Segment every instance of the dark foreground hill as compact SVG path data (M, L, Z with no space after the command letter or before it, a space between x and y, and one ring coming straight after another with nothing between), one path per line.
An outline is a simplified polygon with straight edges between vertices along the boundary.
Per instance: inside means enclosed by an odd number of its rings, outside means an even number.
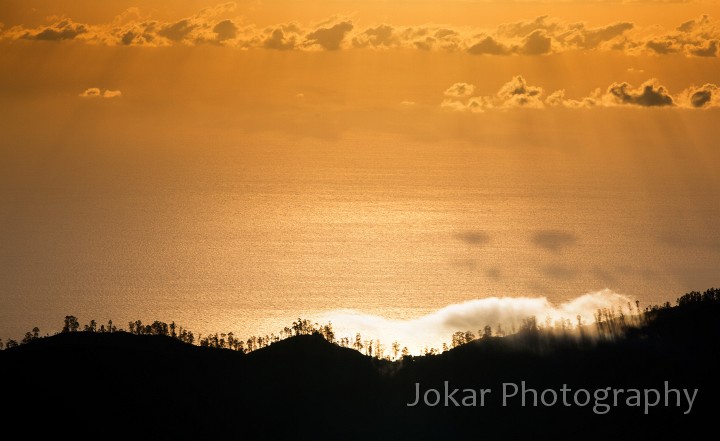
M510 337L480 339L437 356L415 357L392 363L367 357L353 350L330 344L318 335L293 337L248 354L233 351L192 346L167 337L123 333L63 333L0 352L0 375L3 402L10 410L2 415L4 431L12 427L28 439L370 439L688 439L716 431L719 393L717 361L720 338L720 303L698 302L658 311L647 325L630 331L623 338L602 343L553 337L531 332ZM533 392L525 392L526 406L522 406L522 383L538 392L538 406L533 406ZM510 396L516 384L519 393L503 402L504 389ZM420 388L421 403L409 407ZM445 390L461 389L446 400ZM472 394L462 389L477 390L473 407Z

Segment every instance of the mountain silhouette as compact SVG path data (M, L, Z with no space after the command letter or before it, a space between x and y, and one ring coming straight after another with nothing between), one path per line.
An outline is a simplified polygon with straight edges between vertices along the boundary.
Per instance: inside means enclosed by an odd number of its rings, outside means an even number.
M395 362L376 359L330 343L318 334L294 336L246 354L233 350L193 346L169 337L125 333L65 332L0 351L0 369L3 399L9 409L3 416L6 427L15 424L25 438L224 439L506 439L614 439L691 438L714 429L718 392L718 364L720 303L699 301L654 311L647 323L611 340L582 340L529 330L510 336L481 338L435 356L405 357ZM671 388L698 391L689 413L686 401L676 407L673 394L669 406L631 407L622 400L605 414L594 413L591 405L522 406L517 400L503 407L501 397L504 384L520 384L523 380L529 388L558 390L564 385L574 389L662 389L667 381ZM445 384L462 389L490 389L483 406L410 406L417 388L443 390Z

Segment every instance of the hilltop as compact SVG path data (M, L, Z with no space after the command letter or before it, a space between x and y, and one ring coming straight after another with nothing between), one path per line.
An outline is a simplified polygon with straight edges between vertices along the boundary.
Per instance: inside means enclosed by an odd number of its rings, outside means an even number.
M70 332L40 339L0 352L0 371L4 401L12 410L4 415L5 426L19 424L24 437L179 439L375 439L555 438L606 439L690 438L713 428L718 389L716 354L720 348L720 301L699 299L648 312L645 324L611 340L577 340L530 330L508 337L478 339L436 356L405 357L395 362L373 358L328 342L319 334L290 337L250 353L191 345L166 336L113 333ZM521 406L517 400L504 407L500 398L504 383L521 384L538 389L583 388L662 389L668 381L671 387L698 391L689 413L683 396L683 406L653 406L645 415L643 407L613 406L606 414L595 414L590 406ZM451 387L491 390L483 407L408 406L418 388L444 390L446 380Z

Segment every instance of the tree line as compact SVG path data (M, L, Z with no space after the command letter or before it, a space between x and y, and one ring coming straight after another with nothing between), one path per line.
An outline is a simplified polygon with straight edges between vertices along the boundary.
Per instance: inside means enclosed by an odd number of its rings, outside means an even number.
M203 336L173 322L167 323L160 321L145 324L140 320L128 322L127 330L117 327L112 320L99 325L95 320L81 326L76 316L68 315L64 320L60 333L86 332L91 333L106 333L125 332L136 335L148 335L169 337L188 344L248 353L288 338L303 335L319 335L330 343L346 348L351 348L368 356L392 361L410 356L408 348L395 341L387 346L378 339L364 339L359 332L353 339L346 337L337 337L330 322L324 325L305 319L299 318L278 332L259 336L252 336L246 339L239 338L232 332L210 334ZM640 326L660 310L672 308L670 302L645 307L642 311L638 300L634 305L628 302L627 307L598 309L594 315L595 322L588 326L579 314L574 322L568 319L554 320L548 316L542 324L533 316L523 319L518 329L513 326L507 333L499 323L495 330L488 324L475 333L471 330L453 332L450 344L443 343L441 348L425 347L421 352L426 356L435 355L476 340L501 337L514 334L564 336L573 335L581 338L589 336L601 339L613 339L622 336L629 328ZM676 298L676 306L682 306L707 302L720 303L720 288L711 288L703 292L693 291ZM41 338L39 327L35 327L19 342L10 338L4 342L0 338L0 350L13 348Z

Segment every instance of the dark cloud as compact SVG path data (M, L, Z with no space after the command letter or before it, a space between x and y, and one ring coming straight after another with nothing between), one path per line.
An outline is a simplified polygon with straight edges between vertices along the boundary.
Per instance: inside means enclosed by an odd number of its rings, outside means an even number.
M483 245L489 242L490 237L487 233L480 231L465 231L467 232L462 232L455 235L458 239L465 243L469 245Z
M536 246L555 253L560 252L563 248L571 246L577 242L577 238L573 233L565 231L555 230L542 230L533 234L532 241Z
M695 56L702 57L716 57L718 53L718 40L712 40L707 42L705 46L693 48L689 49L690 53Z
M470 83L455 83L443 93L445 97L440 107L451 110L480 112L492 109L563 107L576 109L585 108L624 106L657 107L668 106L688 108L709 108L720 107L720 89L717 85L709 83L699 87L693 86L676 95L671 95L666 88L653 79L647 81L636 89L626 82L613 83L603 95L599 88L584 97L577 99L567 98L563 89L554 91L543 100L544 90L540 87L529 85L523 76L518 75L503 85L495 95L487 96L471 96L476 88Z
M647 107L651 107L670 106L674 105L673 99L669 94L665 87L657 84L656 80L651 80L642 84L639 89L633 89L627 82L618 83L614 83L607 89L607 96L613 97L618 103L625 104L629 104Z
M270 36L263 41L263 47L270 49L283 50L290 50L296 48L296 39L294 35L286 36L284 31L280 28L275 28L272 32Z
M23 37L27 39L50 41L72 40L78 36L87 32L88 30L87 26L83 24L79 24L66 19L55 23L50 26L41 29L35 32L29 32L24 34Z
M473 55L507 55L511 53L511 50L493 38L489 36L487 36L471 46L467 50L467 52Z
M338 50L347 33L348 33L353 29L353 25L351 21L348 20L337 23L330 27L321 27L310 33L306 37L306 41L311 45L318 45L327 50Z
M178 42L186 39L195 28L199 27L189 19L184 19L172 24L161 27L158 31L158 35L162 36L170 40Z
M644 45L651 51L658 54L683 53L689 56L706 57L714 57L718 56L718 40L720 40L720 30L716 22L712 20L707 15L703 15L696 19L687 21L678 26L675 31L648 38Z
M712 96L712 92L708 90L698 90L691 95L690 98L691 105L694 107L702 107L711 102Z
M697 108L715 107L720 106L720 87L714 84L709 83L699 87L691 87L684 91L682 95L684 95L686 103L688 103L690 107Z
M536 30L527 35L523 40L522 46L520 48L520 53L527 55L543 55L551 52L551 46L552 39L546 35L545 31L541 30Z
M238 32L238 28L233 21L228 19L219 22L213 27L213 31L217 36L217 41L223 41L236 38Z
M485 276L495 281L499 281L501 279L502 273L500 269L498 268L490 268L484 271Z
M132 31L127 31L121 38L121 43L124 45L131 45L137 35L137 34Z
M667 39L651 39L645 43L645 46L653 52L660 54L668 54L672 53L679 52L680 48L676 45L674 41Z
M706 249L714 251L720 250L720 239L709 237L705 237L691 236L684 232L676 231L667 231L657 237L658 243L680 249Z
M579 270L575 268L565 265L546 265L541 270L544 275L549 278L557 280L571 280L579 275Z

